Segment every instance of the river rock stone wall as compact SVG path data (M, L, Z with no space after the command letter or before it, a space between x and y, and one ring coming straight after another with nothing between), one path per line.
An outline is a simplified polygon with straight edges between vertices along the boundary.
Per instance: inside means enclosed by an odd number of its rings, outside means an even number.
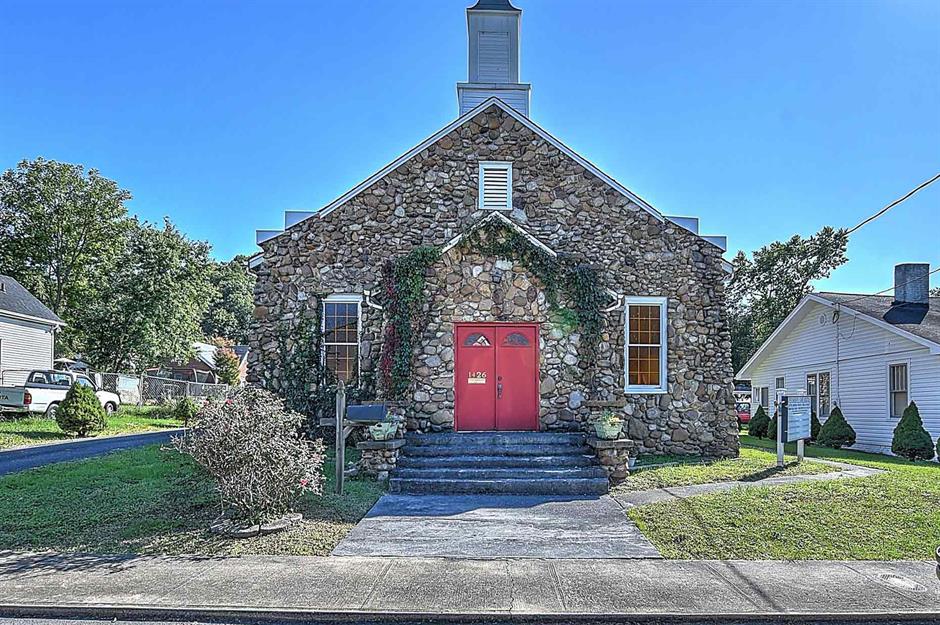
M639 452L727 455L738 452L721 250L671 222L662 222L589 171L550 142L494 105L438 140L329 213L304 220L281 235L262 244L264 259L255 288L255 318L249 358L249 380L277 390L284 374L277 343L278 328L291 327L328 293L377 293L381 288L382 263L421 244L442 246L489 214L477 209L477 173L480 160L511 160L513 164L512 221L557 252L576 255L601 267L605 285L621 294L668 297L668 392L656 395L624 394L624 317L622 308L607 314L592 387L586 383L578 356L579 332L554 324L539 283L525 268L504 259L486 258L456 247L441 257L428 281L429 323L416 353L414 386L406 412L410 429L445 430L453 425L453 321L541 321L541 423L542 429L581 430L592 413L585 400L611 401L625 417L624 433L635 441ZM363 375L374 379L381 349L383 311L363 304L361 363Z

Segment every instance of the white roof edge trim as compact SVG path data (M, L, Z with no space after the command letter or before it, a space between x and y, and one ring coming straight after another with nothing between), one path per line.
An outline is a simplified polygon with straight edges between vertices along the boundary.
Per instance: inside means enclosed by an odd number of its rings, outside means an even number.
M55 321L48 319L33 316L6 310L0 310L0 317L6 317L17 320L26 321L48 326L59 327L64 327L68 325L63 321Z
M748 370L752 367L775 340L790 324L805 307L811 302L817 303L833 309L838 304L812 293L805 296L794 309L765 341L745 364L735 375L735 379L750 379ZM930 349L930 354L940 354L940 345L930 340L913 334L903 329L861 312L840 304L841 311L862 319L876 326L890 331L924 346Z
M453 238L441 248L441 254L445 254L455 247L470 233L483 224L490 221L500 221L508 226L523 236L531 243L548 254L553 257L557 257L557 252L552 249L526 230L500 212L493 212L477 222L466 231L459 234Z
M626 197L645 210L661 222L665 221L663 215L644 200L602 171L589 161L576 153L530 119L518 112L495 96L487 99L414 147L359 184L317 211L313 217L324 217L344 203L402 164L490 106L495 105L537 134Z

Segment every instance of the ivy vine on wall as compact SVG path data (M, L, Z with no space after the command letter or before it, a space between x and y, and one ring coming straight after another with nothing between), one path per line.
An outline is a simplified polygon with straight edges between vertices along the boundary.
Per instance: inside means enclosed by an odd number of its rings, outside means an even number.
M416 340L421 336L426 319L425 292L427 270L440 258L441 249L431 246L418 246L403 256L387 261L383 269L383 297L388 317L384 331L384 339L380 364L383 390L387 399L404 399L410 387L413 354Z

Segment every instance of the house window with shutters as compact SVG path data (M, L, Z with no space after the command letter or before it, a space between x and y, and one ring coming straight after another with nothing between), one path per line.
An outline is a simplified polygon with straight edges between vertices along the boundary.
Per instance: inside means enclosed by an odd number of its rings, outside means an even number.
M667 325L666 320L667 299L662 297L628 297L626 301L626 381L625 392L630 393L662 393L666 391L666 367L667 359L666 349Z
M512 163L505 161L479 162L479 208L490 210L511 210L512 176Z

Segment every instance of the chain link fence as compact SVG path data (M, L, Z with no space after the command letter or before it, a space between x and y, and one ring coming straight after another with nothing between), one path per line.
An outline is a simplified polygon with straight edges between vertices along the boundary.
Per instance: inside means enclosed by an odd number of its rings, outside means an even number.
M102 389L119 394L122 404L143 404L166 403L177 401L185 397L202 399L224 395L230 387L224 384L216 384L192 382L146 375L139 376L113 373L95 373L96 382Z

